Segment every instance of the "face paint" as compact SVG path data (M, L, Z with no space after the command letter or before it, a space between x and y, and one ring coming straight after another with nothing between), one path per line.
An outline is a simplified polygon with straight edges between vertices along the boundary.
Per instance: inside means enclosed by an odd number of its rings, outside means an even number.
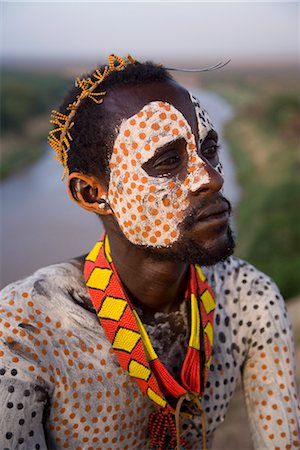
M195 108L196 115L197 119L198 128L199 142L199 146L201 146L209 130L214 129L214 127L212 123L208 114L205 109L201 108L200 104L197 98L195 97L190 93L189 92L190 98ZM223 169L221 161L215 166L215 170L223 177L224 177Z
M168 103L155 101L144 106L142 110L125 121L121 125L119 133L115 141L110 162L110 177L108 199L111 207L125 236L134 244L159 247L168 247L179 238L179 226L189 205L188 197L190 192L196 191L204 184L209 183L209 177L204 167L204 163L197 153L197 148L195 138L187 121L180 111ZM186 141L187 163L187 174L184 180L168 176L154 177L147 174L142 165L151 159L158 149L169 143L182 138ZM201 124L199 135L205 137L210 128Z

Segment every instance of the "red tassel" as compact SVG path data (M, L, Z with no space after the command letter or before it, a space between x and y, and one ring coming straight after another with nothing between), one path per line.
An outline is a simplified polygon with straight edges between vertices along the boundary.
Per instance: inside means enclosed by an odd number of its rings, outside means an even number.
M160 409L151 413L149 417L148 426L149 431L151 440L150 445L151 450L167 450L165 449L173 450L177 450L176 427L174 416L172 413ZM179 444L185 448L187 444L182 436L180 440Z

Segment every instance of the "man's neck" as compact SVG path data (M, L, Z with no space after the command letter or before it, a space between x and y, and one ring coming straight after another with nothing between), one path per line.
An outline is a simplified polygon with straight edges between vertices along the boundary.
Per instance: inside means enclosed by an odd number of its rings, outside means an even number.
M155 261L150 257L146 256L144 252L136 248L125 240L114 234L110 234L109 239L112 257L114 264L128 296L133 304L140 306L144 311L149 313L160 312L170 312L178 309L180 303L184 295L186 286L186 279L188 275L188 264L174 261Z

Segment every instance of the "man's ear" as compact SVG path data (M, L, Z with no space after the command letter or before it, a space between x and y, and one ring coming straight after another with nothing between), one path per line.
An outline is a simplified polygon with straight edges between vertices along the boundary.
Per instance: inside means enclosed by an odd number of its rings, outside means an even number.
M82 207L87 210L101 215L108 215L113 213L108 203L107 194L108 194L107 189L102 184L99 179L94 176L90 175L86 175L78 172L72 172L68 177L68 193L72 200L73 200Z

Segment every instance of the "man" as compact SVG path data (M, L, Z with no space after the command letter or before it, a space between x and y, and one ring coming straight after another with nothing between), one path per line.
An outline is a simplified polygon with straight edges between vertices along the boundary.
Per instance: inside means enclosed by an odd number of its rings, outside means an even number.
M223 180L219 161L217 135L206 113L189 93L174 81L163 67L110 56L108 66L101 68L77 84L53 118L54 129L50 134L50 141L67 174L70 196L81 206L102 218L106 233L87 256L41 269L26 279L8 286L3 292L1 319L1 444L4 449L123 449L210 448L215 428L223 421L238 378L242 374L249 417L255 449L299 449L298 426L291 333L283 300L271 280L247 263L230 256L234 246L229 224L230 205L221 192Z

